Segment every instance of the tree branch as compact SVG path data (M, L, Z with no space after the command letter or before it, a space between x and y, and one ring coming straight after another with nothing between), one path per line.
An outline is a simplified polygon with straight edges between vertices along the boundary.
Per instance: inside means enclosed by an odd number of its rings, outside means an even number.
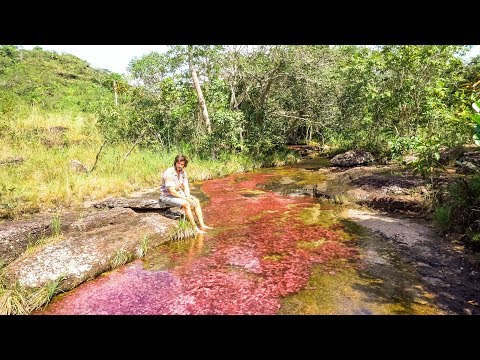
M95 168L97 164L100 154L103 148L107 141L106 138L102 143L102 144L99 150L96 155L95 161L92 167L89 171L90 172L92 172Z
M125 162L127 158L133 150L136 145L138 145L146 134L149 129L149 127L142 132L128 152L126 154L124 157L122 164L122 167Z

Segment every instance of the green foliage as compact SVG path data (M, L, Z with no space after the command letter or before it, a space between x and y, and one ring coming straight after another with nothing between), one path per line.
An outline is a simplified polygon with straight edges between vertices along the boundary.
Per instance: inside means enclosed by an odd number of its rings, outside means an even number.
M396 137L392 136L392 137L388 142L389 147L392 160L393 159L398 158L404 154L408 154L420 144L419 137L408 137L400 136Z
M242 133L244 132L245 120L243 113L239 111L220 110L211 117L213 131L206 140L203 149L202 154L206 156L210 155L212 152L219 155L225 155L242 151L245 145L243 140Z
M470 177L460 178L449 184L447 189L437 198L438 206L437 210L441 218L443 216L445 227L450 230L454 230L458 232L474 234L480 232L480 222L478 221L480 212L480 175L475 175Z
M113 92L112 79L119 76L103 70L97 70L90 67L87 62L69 54L60 55L52 51L45 51L38 47L32 50L25 50L3 45L0 49L0 83L2 83L2 92L9 95L0 95L0 109L12 109L12 100L17 107L36 104L47 110L61 110L90 112L99 109L103 104L113 102Z
M436 208L433 215L433 221L440 227L444 229L446 229L450 226L451 220L451 206L447 205L448 206L441 206Z
M416 143L414 149L414 153L417 157L417 160L410 165L413 169L414 174L419 173L425 178L428 178L433 185L433 178L434 174L445 167L440 163L440 148L442 145L438 138L435 135L431 136L427 136Z
M470 115L471 121L472 119L475 124L475 125L473 137L474 142L476 145L480 145L480 101L475 101L472 105L472 106L477 113L473 114Z
M59 236L61 232L61 221L60 217L56 214L55 214L52 219L51 225L52 231L52 236L55 237Z

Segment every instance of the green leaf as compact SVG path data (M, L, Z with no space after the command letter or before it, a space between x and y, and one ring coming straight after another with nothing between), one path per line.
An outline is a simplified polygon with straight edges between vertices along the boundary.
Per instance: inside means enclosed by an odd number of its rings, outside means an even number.
M480 114L471 114L470 117L476 124L480 125Z

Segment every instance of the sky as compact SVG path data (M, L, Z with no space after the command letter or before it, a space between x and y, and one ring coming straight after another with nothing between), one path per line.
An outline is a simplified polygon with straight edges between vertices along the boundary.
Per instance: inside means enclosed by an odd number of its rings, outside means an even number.
M166 51L167 45L21 45L22 49L30 50L37 46L40 46L43 50L55 51L60 54L63 53L75 55L81 59L87 61L93 68L106 69L116 73L127 74L127 68L129 63L134 57L138 58L153 51L160 52Z
M59 53L66 53L74 55L88 62L93 68L106 69L116 73L127 74L127 68L130 61L135 57L139 58L153 51L160 52L166 51L168 45L22 45L22 48L30 50L36 46L39 46L45 50L55 51ZM467 56L469 58L480 54L480 45L475 45Z

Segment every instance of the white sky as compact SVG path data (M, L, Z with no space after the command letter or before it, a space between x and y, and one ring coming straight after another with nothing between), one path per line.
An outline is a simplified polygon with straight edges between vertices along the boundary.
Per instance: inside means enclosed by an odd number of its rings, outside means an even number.
M43 50L55 51L60 54L65 53L74 55L88 62L93 68L106 69L116 73L127 74L127 67L129 63L134 57L138 58L153 51L160 52L166 51L167 45L22 45L21 47L27 50L31 50L36 46L40 46Z
M153 51L160 52L166 51L167 47L166 45L22 45L22 48L29 50L36 46L39 46L45 50L55 51L59 53L66 53L74 55L88 62L93 68L107 69L113 72L123 74L127 74L127 67L129 63L134 57L138 58ZM475 45L467 56L467 59L480 54L480 45Z

